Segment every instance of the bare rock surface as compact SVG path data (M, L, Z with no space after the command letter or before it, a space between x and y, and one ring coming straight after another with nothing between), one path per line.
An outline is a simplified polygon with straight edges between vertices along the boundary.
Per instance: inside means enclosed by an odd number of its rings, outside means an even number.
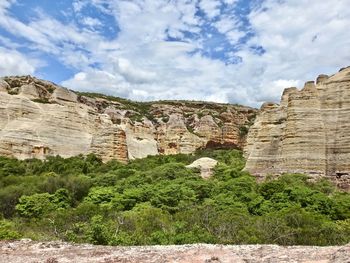
M7 93L10 88L9 84L5 81L1 79L0 80L0 92L5 92Z
M316 83L312 81L306 82L303 89L289 88L283 92L280 104L268 103L263 104L259 114L249 132L245 149L245 154L247 161L245 169L254 174L263 178L268 174L297 173L309 174L314 179L320 177L330 177L340 188L350 189L350 102L350 66L331 76L321 75L317 78Z
M124 162L131 159L142 158L149 155L187 153L191 153L198 149L211 147L216 148L228 147L241 148L245 143L246 136L240 133L240 128L249 126L255 117L257 110L249 107L227 104L204 102L165 101L142 103L134 102L119 98L110 97L99 94L83 94L71 91L48 81L42 80L29 76L0 77L0 155L22 159L31 158L43 159L49 156L59 155L63 157L69 157L81 154L95 153L105 161L116 159Z
M188 168L196 168L200 170L200 174L202 178L206 179L211 177L212 176L214 171L213 170L218 163L219 162L214 159L206 157L204 157L196 160L192 163L191 164L186 166Z
M70 91L67 89L59 87L56 87L54 91L52 96L52 100L58 102L62 100L64 101L73 102L77 102L77 97L78 97L74 92Z
M30 84L25 84L20 87L20 95L26 97L30 99L38 99L39 97L38 91L37 90L35 86L36 85Z
M247 263L263 262L276 263L296 262L305 263L346 263L350 262L350 245L342 246L323 247L293 246L286 247L274 245L217 245L199 244L175 246L156 246L122 247L98 246L83 244L78 245L60 242L35 242L28 240L20 241L0 241L0 262L13 263L64 263L77 262L92 263L98 262L105 263L117 263L121 262L136 263L165 263L169 262L184 263L238 263L242 262Z

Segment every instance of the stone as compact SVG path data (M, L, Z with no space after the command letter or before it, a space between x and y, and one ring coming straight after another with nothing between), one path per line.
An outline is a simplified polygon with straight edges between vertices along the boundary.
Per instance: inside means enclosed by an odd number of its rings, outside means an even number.
M206 157L204 157L194 161L194 162L189 165L185 166L188 168L196 168L200 170L200 175L203 179L207 179L211 177L212 176L214 171L213 170L219 162L214 159Z
M247 160L245 169L262 179L268 174L297 173L307 174L312 178L326 177L332 179L340 188L350 189L350 124L349 120L350 98L350 68L345 68L332 76L320 75L315 85L313 81L306 83L303 89L299 91L295 88L286 89L282 96L280 105L269 103L263 104L255 122L249 132L246 146L244 150Z
M6 93L10 90L10 86L5 80L1 79L0 80L0 92L6 92Z
M170 114L169 119L167 123L160 126L157 132L157 136L159 141L159 147L162 153L167 154L175 154L182 153L186 154L194 152L197 149L204 147L205 141L190 131L188 129L185 123L185 119L183 115L178 113Z
M19 158L17 159L38 158L43 159L49 156L59 155L63 157L69 157L81 154L95 153L105 161L112 159L117 159L121 161L126 161L127 157L126 140L122 129L114 125L107 115L98 115L92 109L85 105L81 104L74 104L69 107L65 105L36 103L25 97L6 94L0 95L0 155Z
M318 76L316 80L316 84L321 84L326 81L329 77L328 75L322 74Z
M76 94L72 92L67 89L60 87L56 87L54 91L52 96L52 100L57 102L62 101L73 102L77 102L77 96Z
M151 155L158 155L158 151L157 142L155 139L155 129L153 125L149 120L145 120L144 122L140 123L136 123L133 125L129 123L125 127L128 152L128 158L131 160L139 158L144 158Z
M245 136L240 136L239 127L249 124L256 114L257 110L249 107L217 103L177 101L142 103L137 104L116 98L111 100L102 95L93 98L81 95L47 81L28 76L11 76L2 78L2 84L10 93L2 93L0 97L0 155L15 157L21 159L34 158L44 159L48 156L57 155L64 157L69 157L81 154L95 153L105 161L116 159L122 162L151 155L164 154L192 153L198 149L227 147L240 148L245 144Z
M191 262L196 263L213 262L235 262L239 263L250 262L293 263L297 262L306 263L345 263L350 261L350 244L342 246L289 246L267 245L226 245L200 244L156 246L99 246L88 244L75 244L58 241L42 242L33 241L25 242L20 240L18 241L0 241L0 262L12 263L25 262L85 262L89 263L112 262L149 263L169 262L186 263Z
M20 87L20 90L19 95L24 96L30 99L39 99L40 97L38 92L37 89L34 84L25 84Z
M222 137L222 131L211 115L206 115L202 117L195 123L194 127L194 131L199 137L203 137L208 139L210 141L214 141L218 143L221 143L223 138Z

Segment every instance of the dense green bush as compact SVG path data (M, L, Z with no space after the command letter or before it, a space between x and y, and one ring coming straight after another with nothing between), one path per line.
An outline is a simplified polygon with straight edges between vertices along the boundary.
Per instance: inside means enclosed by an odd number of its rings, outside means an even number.
M326 180L311 183L305 175L293 174L284 175L274 180L268 179L257 185L255 178L242 170L245 162L240 151L234 150L206 150L187 155L151 156L124 164L114 161L103 163L95 155L81 156L64 159L58 156L49 158L45 161L35 160L22 161L0 157L0 239L10 239L27 237L39 240L58 239L74 242L89 242L94 244L127 245L205 243L238 244L272 243L284 245L335 245L350 242L350 194L337 191L331 183ZM203 156L211 157L219 161L213 177L207 180L202 179L197 170L186 169L186 165Z
M20 238L21 237L19 233L14 229L14 224L6 220L0 220L0 240L5 239L10 239L8 240Z

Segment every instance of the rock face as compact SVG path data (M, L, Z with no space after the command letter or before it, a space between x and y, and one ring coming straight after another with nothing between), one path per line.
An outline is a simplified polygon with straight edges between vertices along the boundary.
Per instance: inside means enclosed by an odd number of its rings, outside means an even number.
M256 175L263 177L268 174L297 173L306 173L313 177L324 176L331 178L342 188L350 188L350 85L350 66L331 76L320 75L315 82L307 82L302 90L291 88L286 89L283 93L280 104L266 103L262 105L261 110L249 132L245 149L245 154L247 161L245 169Z
M29 240L22 240L20 241L0 241L0 262L13 263L41 262L52 263L64 263L75 262L98 263L102 262L117 263L121 262L140 263L176 262L181 263L231 263L260 262L283 263L291 262L310 263L343 263L350 262L350 245L340 246L319 247L315 246L288 246L266 245L221 245L197 244L174 246L143 246L125 247L97 246L85 244L72 244L61 242L36 242Z
M57 155L68 157L83 154L95 153L105 161L116 159L123 161L159 154L191 153L200 148L215 147L241 148L245 143L246 136L243 132L252 122L255 117L257 110L252 108L234 105L199 102L167 101L159 102L139 103L98 94L84 94L71 91L47 81L37 79L30 76L4 77L0 79L0 155L19 158L19 159L34 158L44 159L48 156Z
M202 158L198 159L189 165L185 166L188 168L196 168L200 170L200 174L202 178L206 179L211 177L212 176L214 171L213 170L218 163L219 162L211 158L205 157Z

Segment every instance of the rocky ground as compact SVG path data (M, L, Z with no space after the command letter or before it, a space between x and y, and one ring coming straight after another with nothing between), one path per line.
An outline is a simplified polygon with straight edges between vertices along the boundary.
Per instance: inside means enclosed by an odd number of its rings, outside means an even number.
M90 263L93 262L114 263L121 262L149 263L174 262L178 263L183 262L199 263L240 262L274 262L278 263L287 262L320 262L324 263L329 262L336 262L343 263L350 262L350 244L343 246L321 247L294 246L288 247L273 245L237 245L233 246L200 244L176 246L156 246L122 247L98 246L83 244L72 244L61 242L36 242L29 240L22 240L18 241L0 241L0 262L7 263L55 263L78 262Z

